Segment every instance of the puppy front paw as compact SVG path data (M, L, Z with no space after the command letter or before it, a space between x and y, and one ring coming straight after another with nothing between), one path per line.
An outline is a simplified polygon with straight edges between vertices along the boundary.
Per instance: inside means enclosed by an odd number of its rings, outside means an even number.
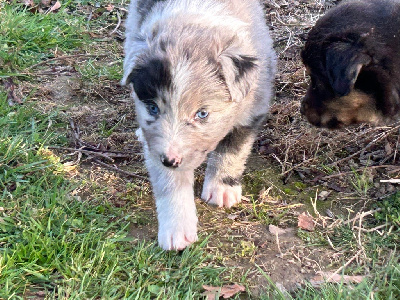
M177 224L164 225L159 227L158 240L159 245L162 249L167 250L182 250L191 244L198 240L197 231L197 216L194 220L185 220Z
M229 208L241 202L241 196L242 190L241 185L235 185L231 186L231 185L218 182L206 182L204 185L201 197L203 201L209 204L217 205L219 207L225 207Z

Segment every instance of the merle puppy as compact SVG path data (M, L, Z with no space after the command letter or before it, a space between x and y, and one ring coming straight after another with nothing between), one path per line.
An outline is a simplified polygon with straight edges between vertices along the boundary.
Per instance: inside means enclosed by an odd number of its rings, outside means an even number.
M262 7L258 0L133 0L130 5L126 28L126 34L123 84L129 84L132 88L132 96L135 102L137 117L140 128L137 133L143 145L146 165L149 172L157 207L159 231L158 236L159 245L165 250L182 249L197 240L197 220L193 189L194 171L207 157L207 168L201 197L206 202L220 206L230 207L241 201L241 188L240 179L259 125L267 112L272 94L276 62Z
M302 52L302 59L311 78L311 84L302 103L301 111L307 118L309 122L317 126L332 128L343 127L352 124L366 122L375 124L393 119L400 111L400 0L357 0L344 2L329 11L319 19L308 35L308 39Z

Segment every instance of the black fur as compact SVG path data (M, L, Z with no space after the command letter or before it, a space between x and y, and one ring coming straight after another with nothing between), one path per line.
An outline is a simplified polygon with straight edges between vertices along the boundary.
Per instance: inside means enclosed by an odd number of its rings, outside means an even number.
M131 73L128 78L128 82L132 83L135 92L140 100L147 104L150 103L156 99L160 90L170 89L172 85L172 76L170 72L169 62L159 59L153 59L135 67L135 68Z
M337 42L326 50L326 68L329 82L335 94L335 95L342 96L348 95L356 82L358 75L357 67L360 65L366 65L370 63L371 57L363 52L361 47L355 47L349 43L341 42Z
M354 89L369 95L373 97L376 108L384 117L389 119L397 115L400 111L400 0L355 0L344 2L331 10L324 16L319 19L308 35L307 41L301 54L304 64L309 68L311 77L311 84L303 101L302 112L306 112L307 108L312 108L319 114L324 114L326 103L347 95ZM331 126L335 125L336 120L331 122ZM317 118L313 123L318 124Z
M237 82L249 71L253 69L257 66L256 61L258 60L254 57L245 55L239 55L239 57L233 57L231 58L233 62L233 63L237 70L237 74L235 79Z
M169 160L167 156L163 155L160 158L163 165L170 168L177 168L179 166L179 162L177 162L174 158L171 160Z
M151 121L147 120L146 123L146 124L150 126L151 125L156 121Z
M215 151L219 153L235 153L240 151L244 142L246 141L249 136L249 135L254 134L257 128L253 128L249 126L243 126L241 127L236 127L224 137L224 138L218 145Z
M254 116L251 121L250 126L251 127L255 129L257 129L262 123L265 119L266 116L264 115L257 115L259 116Z
M137 5L138 7L138 11L141 15L141 17L139 21L139 25L141 25L148 14L155 5L160 2L164 2L167 0L140 0Z

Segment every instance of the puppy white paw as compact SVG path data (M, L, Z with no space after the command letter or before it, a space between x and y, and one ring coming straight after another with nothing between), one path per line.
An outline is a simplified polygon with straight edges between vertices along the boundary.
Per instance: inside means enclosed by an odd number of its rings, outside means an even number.
M197 241L197 229L191 229L187 228L185 229L176 230L166 229L168 230L161 229L158 233L158 242L159 246L165 250L182 250Z
M241 196L242 190L241 185L237 185L231 186L226 184L213 182L209 182L204 184L203 190L201 196L202 200L209 204L217 205L219 207L225 207L229 208L241 202Z
M158 242L160 247L165 250L182 250L191 244L198 240L197 231L197 218L195 224L179 224L182 226L170 226L166 226L159 229L158 238Z

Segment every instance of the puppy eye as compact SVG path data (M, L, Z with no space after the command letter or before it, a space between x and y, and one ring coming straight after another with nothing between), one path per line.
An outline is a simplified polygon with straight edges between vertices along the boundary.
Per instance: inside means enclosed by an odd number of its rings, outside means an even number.
M197 112L196 115L195 119L203 119L207 118L209 114L208 112L204 110L201 110Z
M149 114L154 116L158 115L160 111L159 108L156 104L152 104L148 105Z

